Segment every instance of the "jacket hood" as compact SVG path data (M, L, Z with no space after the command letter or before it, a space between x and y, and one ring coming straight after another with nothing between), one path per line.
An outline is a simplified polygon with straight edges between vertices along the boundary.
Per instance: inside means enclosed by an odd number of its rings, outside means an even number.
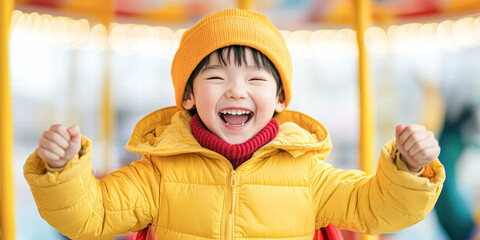
M217 154L210 150L203 148L196 140L191 132L190 125L191 117L186 110L179 110L177 107L170 107L158 110L146 116L137 123L129 141L125 147L125 149L138 154L159 155L163 156L180 154L185 153L200 152L205 155ZM289 152L292 156L296 157L312 150L323 159L327 157L331 148L331 143L329 135L324 126L314 119L302 113L288 110L277 114L274 118L280 123L280 129L276 138L262 147L263 151L257 151L252 157L259 154L266 154L271 151L282 150Z

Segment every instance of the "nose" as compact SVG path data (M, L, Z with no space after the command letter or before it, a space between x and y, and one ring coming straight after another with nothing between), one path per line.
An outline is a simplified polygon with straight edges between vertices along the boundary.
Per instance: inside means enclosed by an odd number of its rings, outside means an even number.
M247 88L246 84L242 81L231 81L228 85L227 83L227 88L228 88L225 93L226 98L231 99L244 99L248 97Z

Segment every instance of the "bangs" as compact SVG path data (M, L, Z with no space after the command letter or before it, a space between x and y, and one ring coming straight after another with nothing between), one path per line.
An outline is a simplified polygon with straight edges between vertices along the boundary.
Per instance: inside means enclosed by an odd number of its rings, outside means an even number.
M267 71L273 75L277 83L277 89L279 89L281 85L280 76L277 70L274 65L264 54L257 50L246 46L236 45L231 45L226 47L218 49L207 56L200 62L192 73L191 78L196 76L201 71L207 67L210 62L210 58L215 54L219 62L224 66L229 65L231 60L231 55L233 54L233 62L236 66L240 66L247 65L247 61L246 50L247 48L251 50L253 58L255 65L258 69L263 69Z
M257 68L266 70L273 74L272 70L274 69L273 64L266 56L257 50L249 47L237 45L232 45L217 50L214 52L218 58L219 62L224 66L230 64L231 55L233 54L233 58L235 66L242 66L247 64L246 50L247 48L251 50L254 61ZM209 64L207 62L204 67Z

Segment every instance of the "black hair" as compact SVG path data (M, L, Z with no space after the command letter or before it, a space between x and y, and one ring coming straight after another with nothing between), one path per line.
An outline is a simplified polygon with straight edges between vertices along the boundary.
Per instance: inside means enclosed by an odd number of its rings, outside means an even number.
M276 82L277 88L277 93L282 95L284 100L283 92L280 93L282 86L280 75L274 64L261 52L253 48L245 46L239 45L230 45L225 47L218 49L211 53L200 61L200 62L193 71L188 80L186 84L184 93L183 97L183 101L190 99L190 94L193 93L193 81L198 74L209 64L211 55L217 52L218 59L220 63L224 66L230 63L230 54L234 53L233 54L234 58L234 63L238 66L242 66L242 64L247 64L246 50L247 48L251 50L255 64L259 68L265 69L267 71L272 74ZM188 111L192 115L196 113L196 109L194 108Z

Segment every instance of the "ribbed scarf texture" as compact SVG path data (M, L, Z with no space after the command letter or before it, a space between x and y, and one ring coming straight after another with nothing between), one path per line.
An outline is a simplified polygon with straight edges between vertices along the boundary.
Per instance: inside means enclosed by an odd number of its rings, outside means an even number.
M279 129L279 125L277 121L272 118L265 127L255 136L243 143L231 145L209 131L202 122L198 114L195 114L191 121L191 128L194 136L201 146L217 152L227 158L233 165L234 169L250 158L256 150L275 138L277 136Z

